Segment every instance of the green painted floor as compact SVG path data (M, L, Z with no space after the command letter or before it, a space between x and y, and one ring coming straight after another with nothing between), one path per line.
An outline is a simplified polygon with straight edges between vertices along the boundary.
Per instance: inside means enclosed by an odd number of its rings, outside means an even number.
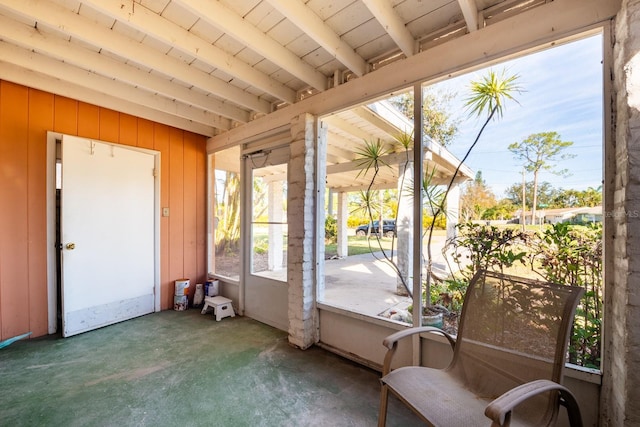
M50 337L20 341L0 350L0 426L358 426L376 426L379 392L378 373L315 347L302 352L288 345L285 333L244 317L226 318L217 323L211 314L202 316L196 308L184 312L166 311L142 317L69 338ZM387 426L404 426L423 425L392 396Z

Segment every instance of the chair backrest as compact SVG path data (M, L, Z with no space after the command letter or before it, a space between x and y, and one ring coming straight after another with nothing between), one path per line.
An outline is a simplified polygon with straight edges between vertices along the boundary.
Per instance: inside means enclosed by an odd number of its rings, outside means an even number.
M576 306L583 292L582 288L541 282L482 270L473 277L466 292L453 360L448 370L479 396L492 399L518 385L537 379L547 379L560 383L566 356L567 345ZM555 416L555 403L550 401L550 396L543 396L528 402L514 414L521 418L538 420L541 416L545 419Z

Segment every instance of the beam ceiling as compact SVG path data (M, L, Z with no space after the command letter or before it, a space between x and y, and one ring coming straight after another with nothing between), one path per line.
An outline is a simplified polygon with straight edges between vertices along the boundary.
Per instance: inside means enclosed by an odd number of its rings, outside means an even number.
M39 89L83 100L209 136L234 135L238 129L255 123L265 116L278 120L278 113L312 99L315 105L323 105L330 96L341 110L387 86L392 91L401 87L390 87L386 81L398 81L388 73L397 73L397 61L407 61L399 70L409 74L403 81L410 85L418 71L411 60L428 50L473 34L485 33L492 43L483 45L485 61L506 43L501 39L519 40L520 49L550 37L519 23L519 16L540 9L544 12L531 14L533 23L544 32L549 25L557 33L567 27L562 21L574 20L584 27L612 16L610 10L617 11L616 1L574 0L349 0L0 0L1 77L28 86L36 83ZM447 67L452 62L473 66L477 61L459 49L434 49L427 59L420 58L420 67ZM508 38L492 35L494 26L511 28ZM361 86L361 90L346 89L355 82ZM331 92L342 85L346 91ZM465 43L471 50L478 45Z

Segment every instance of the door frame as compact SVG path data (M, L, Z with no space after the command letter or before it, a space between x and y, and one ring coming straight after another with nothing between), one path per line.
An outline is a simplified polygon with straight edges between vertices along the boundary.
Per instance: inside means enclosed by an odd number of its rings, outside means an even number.
M287 169L287 183L289 178L288 163L290 159L290 146L281 142L274 144L268 144L257 147L253 144L245 144L241 158L241 192L242 208L241 231L242 250L244 261L241 267L241 277L240 290L242 310L243 314L269 325L284 331L288 331L288 291L289 285L288 280L282 281L251 273L253 244L252 239L252 216L253 170L270 165L284 165ZM265 301L261 300L259 304L249 300L250 294L261 287L265 293ZM249 166L251 155L264 155L264 164ZM255 309L256 305L266 307L261 311Z
M56 132L47 131L46 180L46 197L47 261L47 289L48 311L48 334L57 333L57 307L58 303L57 290L60 285L57 279L56 251L60 250L56 246L56 165L58 157L57 142L62 140L64 134ZM149 154L154 156L154 165L155 171L154 184L154 311L161 311L161 269L160 246L160 183L161 169L160 152L152 150L104 141L96 140L94 141L108 144L117 145L124 148ZM91 138L80 137L91 141Z

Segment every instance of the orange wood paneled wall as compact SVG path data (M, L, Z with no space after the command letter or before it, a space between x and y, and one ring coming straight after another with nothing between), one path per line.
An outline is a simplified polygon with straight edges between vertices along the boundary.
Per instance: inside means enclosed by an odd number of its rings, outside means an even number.
M0 341L31 331L34 337L48 334L47 257L46 232L46 160L47 130L56 132L156 150L161 153L161 207L169 207L170 217L161 217L161 292L162 309L173 308L174 280L188 277L192 283L203 282L206 276L206 137L125 114L0 80Z

